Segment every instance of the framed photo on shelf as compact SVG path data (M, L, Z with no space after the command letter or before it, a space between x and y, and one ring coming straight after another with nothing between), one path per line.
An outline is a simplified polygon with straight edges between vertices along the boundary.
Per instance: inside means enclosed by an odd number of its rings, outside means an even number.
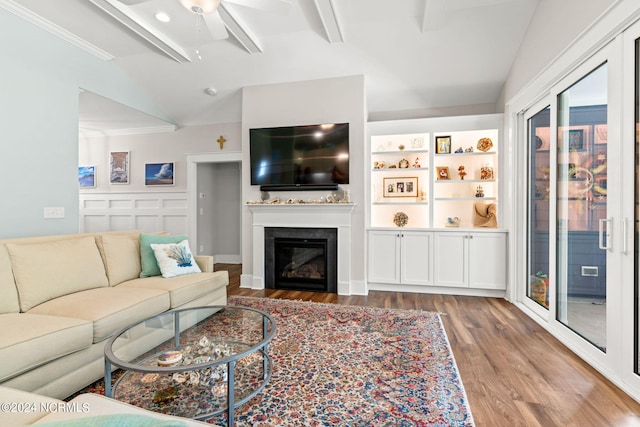
M171 186L175 184L174 177L174 162L170 162L166 163L145 163L145 186Z
M95 170L95 166L91 165L92 166L78 166L78 174L79 184L80 188L96 188Z
M394 177L392 178L383 178L383 197L418 197L418 177Z
M110 184L129 184L129 151L119 151L117 152L110 152L109 163L110 167L109 174L109 180Z
M436 149L436 153L439 154L450 154L451 152L451 136L437 136L435 137Z
M436 166L437 180L450 180L451 178L450 179L449 167L445 166Z

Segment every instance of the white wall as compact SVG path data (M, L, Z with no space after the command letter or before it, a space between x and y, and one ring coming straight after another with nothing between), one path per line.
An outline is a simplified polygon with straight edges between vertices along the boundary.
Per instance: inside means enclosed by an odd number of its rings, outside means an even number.
M129 229L139 229L147 231L166 231L178 234L189 234L189 190L186 155L194 153L207 153L212 154L241 150L241 123L228 123L180 128L174 132L82 137L79 143L79 164L96 166L96 188L80 190L80 231L89 232ZM231 262L240 260L240 180L239 165L203 164L198 166L197 192L205 194L205 199L199 199L195 214L199 225L198 236L190 236L198 245L191 249L199 254L219 256L224 255L218 262ZM144 174L145 163L161 163L174 162L175 186L145 187ZM109 184L109 155L110 151L130 151L130 169L129 184ZM225 217L224 206L234 211L234 218ZM226 140L222 150L217 141L222 135ZM229 169L235 170L235 176Z
M610 6L617 0L540 0L537 8L531 20L521 44L497 104L497 110L503 112L505 103L537 76L557 57Z
M187 191L187 177L186 154L193 153L212 153L225 151L237 151L241 150L240 123L219 124L179 128L175 132L104 136L80 137L79 152L79 165L96 165L96 189L82 189L81 193L156 191ZM145 163L160 163L163 162L175 162L175 185L171 187L146 187L144 181L144 169ZM130 180L129 185L109 184L109 155L110 151L130 151ZM222 151L216 141L221 134L226 140Z
M0 171L0 238L39 235L70 233L78 231L78 190L77 177L78 155L78 90L83 88L108 96L119 102L139 109L149 114L168 120L143 91L112 63L101 60L24 21L6 10L0 8L0 27L4 36L0 38L0 117L3 135L0 141L0 157L2 164ZM43 207L62 207L66 210L64 219L43 219Z
M352 247L351 282L364 282L365 276L365 205L364 177L366 107L364 75L347 77L257 86L251 86L243 88L243 113L242 117L243 155L243 164L249 164L249 132L250 128L350 122L350 184L341 187L351 190L351 199L356 204L352 218ZM242 253L243 275L252 275L252 244L251 214L245 206L243 210L243 226ZM250 186L250 168L243 168L242 179L244 201L260 200L259 186ZM271 197L292 198L311 200L329 193L299 191L271 193Z

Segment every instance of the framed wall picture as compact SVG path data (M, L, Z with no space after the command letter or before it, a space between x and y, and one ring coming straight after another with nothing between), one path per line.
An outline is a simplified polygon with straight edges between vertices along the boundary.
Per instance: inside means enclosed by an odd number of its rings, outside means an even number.
M437 180L448 180L452 178L450 178L449 167L445 166L436 166Z
M110 169L109 174L109 180L110 184L129 184L129 163L130 163L128 151L119 151L117 152L111 152L109 160Z
M439 154L450 154L451 152L451 136L437 136L435 137L436 149L436 153Z
M95 166L91 165L92 166L78 166L78 176L79 184L80 188L95 188L96 186Z
M568 145L569 151L580 151L584 150L584 129L570 129L567 136L568 140Z
M145 163L145 185L150 186L171 186L175 184L174 174L175 166L173 162L166 163Z
M384 189L383 193L383 197L418 197L418 177L394 177L392 178L383 178L383 185Z

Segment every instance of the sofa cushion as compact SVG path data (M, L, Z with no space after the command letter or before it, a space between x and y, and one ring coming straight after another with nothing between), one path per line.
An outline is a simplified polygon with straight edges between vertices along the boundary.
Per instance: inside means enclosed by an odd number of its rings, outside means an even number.
M139 237L140 246L141 270L140 277L149 277L162 275L150 244L162 244L177 243L188 238L186 235L178 235L172 236L166 235L146 234L142 233Z
M194 258L189 246L188 240L184 240L174 244L150 244L153 251L162 275L165 278L169 278L189 274L200 273L201 271L194 259Z
M0 361L0 382L16 375L68 354L87 348L92 344L93 334L93 327L92 322L74 318L22 313L10 313L0 315Z
M100 237L107 275L110 286L114 286L125 281L140 277L141 271L140 245L137 234L131 235L113 235L105 234Z
M0 402L11 402L29 408L29 410L17 411L0 411L0 425L5 426L22 426L31 424L48 413L46 410L51 406L53 409L61 400L50 397L8 387L0 386Z
M25 312L42 303L61 296L85 290L109 286L103 262L95 242L95 238L91 236L86 236L75 239L58 240L35 243L7 243L6 246L10 256L16 284L18 291L21 311Z
M28 313L71 317L93 322L93 342L100 342L127 326L168 310L170 306L169 292L155 289L129 288L119 287L103 287L79 292L50 300L31 309Z
M155 277L136 279L122 283L117 287L126 287L163 290L169 293L170 297L171 309L176 308L191 301L213 292L221 287L225 287L228 283L228 273L225 271L186 275L170 278Z
M5 245L0 244L0 313L16 313L20 311L17 289L15 284L11 266L11 261Z

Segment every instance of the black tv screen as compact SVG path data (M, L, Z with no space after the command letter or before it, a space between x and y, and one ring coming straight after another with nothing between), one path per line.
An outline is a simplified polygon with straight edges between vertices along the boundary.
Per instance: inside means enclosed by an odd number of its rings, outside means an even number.
M250 129L250 151L251 185L311 186L316 185L349 184L349 123L338 124L328 124L282 127Z

